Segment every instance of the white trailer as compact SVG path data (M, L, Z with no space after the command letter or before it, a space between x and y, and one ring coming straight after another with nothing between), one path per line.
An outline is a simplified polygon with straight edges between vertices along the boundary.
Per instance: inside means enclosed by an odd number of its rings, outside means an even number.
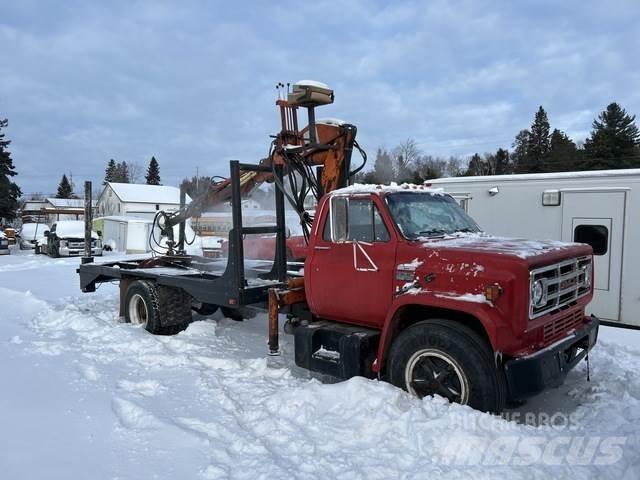
M103 244L111 246L114 250L129 253L145 253L150 251L149 244L149 236L151 229L152 221L147 219L119 216L109 216L103 218Z
M445 178L430 180L425 182L452 195L484 231L495 235L582 242L590 244L594 248L595 296L588 310L609 325L640 328L640 169L597 171Z

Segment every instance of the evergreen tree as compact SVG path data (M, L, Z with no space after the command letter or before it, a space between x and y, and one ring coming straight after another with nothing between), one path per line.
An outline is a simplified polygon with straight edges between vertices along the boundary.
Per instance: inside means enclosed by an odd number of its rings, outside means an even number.
M152 156L148 166L147 173L145 177L147 184L152 185L160 185L161 183L159 165L157 161L154 156Z
M115 168L114 177L114 182L119 183L130 183L130 179L128 167L127 163L125 161L117 163Z
M485 159L483 159L477 152L470 158L469 162L465 176L477 176L490 175L492 174L491 163Z
M532 173L543 172L547 171L547 163L550 151L550 125L545 111L541 105L535 115L534 121L532 124L528 141L527 162L529 166L528 171Z
M5 139L5 134L1 131L8 126L8 119L0 120L0 219L12 220L15 216L16 210L18 206L18 199L21 195L21 191L17 184L11 181L11 178L17 175L10 153L7 148L11 141Z
M65 199L69 199L74 198L73 188L65 173L63 174L57 190L56 198Z
M499 148L493 157L494 161L493 174L500 175L512 173L512 166L510 162L509 153L506 149Z
M562 130L554 129L550 137L550 148L547 171L556 172L577 170L579 167L578 163L579 155L578 150L574 142Z
M393 165L391 157L388 152L384 149L379 148L377 151L373 170L375 175L376 183L381 183L385 184L391 182L394 177L394 172Z
M105 170L105 178L103 184L104 186L108 182L115 182L116 174L117 174L116 169L116 164L113 158L109 160L107 167Z
M517 134L512 145L513 149L512 157L513 171L516 173L528 173L528 162L529 154L528 156L529 141L531 134L529 130L524 129Z
M608 105L606 110L600 113L599 117L593 121L591 136L586 140L584 150L584 169L607 169L630 168L640 166L639 148L640 142L640 133L635 123L635 115L631 116L618 104L614 102Z

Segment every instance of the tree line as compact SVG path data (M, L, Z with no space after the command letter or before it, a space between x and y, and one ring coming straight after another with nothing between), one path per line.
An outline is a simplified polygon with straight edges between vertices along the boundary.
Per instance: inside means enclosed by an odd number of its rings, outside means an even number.
M540 106L529 129L520 130L516 135L510 149L500 148L493 153L473 154L469 159L453 156L446 158L422 154L415 139L407 139L391 150L378 148L372 170L357 175L356 180L363 183L388 183L392 181L421 183L426 179L448 176L467 176L574 171L629 168L640 168L640 133L635 123L635 115L630 115L618 104L613 102L594 119L589 137L582 144L577 144L564 132L556 128L552 130L545 109Z
M114 183L139 183L142 170L139 164L135 163L128 164L127 161L117 162L113 159L110 159L105 170L105 175L103 185L105 185L109 182ZM54 198L67 199L73 199L79 197L74 193L75 187L71 179L65 174L63 174L57 188L57 192ZM153 155L148 164L146 175L144 177L146 185L161 185L159 164Z

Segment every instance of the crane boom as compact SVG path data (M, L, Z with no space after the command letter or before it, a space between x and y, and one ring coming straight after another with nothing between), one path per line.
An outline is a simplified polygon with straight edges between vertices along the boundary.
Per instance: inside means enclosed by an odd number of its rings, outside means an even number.
M311 194L318 200L325 194L348 185L351 177L365 165L366 155L356 142L357 127L338 120L315 120L315 107L333 103L334 91L320 82L302 81L293 85L293 90L284 92L284 84L278 84L278 99L275 104L279 107L281 122L281 131L273 137L268 156L260 161L260 165L270 167L281 165L289 181L289 189L279 182L273 172L241 172L240 183L243 195L247 195L254 187L263 182L276 182L300 217L305 235L313 220L304 209L304 199ZM159 212L158 223L163 233L173 245L173 227L191 217L198 216L209 208L231 200L231 181L227 179L211 184L205 193L194 198L191 203L172 213ZM355 171L351 171L351 159L354 146L361 153L364 162ZM307 108L309 124L301 130L298 125L298 108Z

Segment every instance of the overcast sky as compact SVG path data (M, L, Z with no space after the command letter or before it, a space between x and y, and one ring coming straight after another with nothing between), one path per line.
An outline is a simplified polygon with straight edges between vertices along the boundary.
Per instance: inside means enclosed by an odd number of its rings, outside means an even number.
M5 131L19 176L15 178L25 193L55 191L62 173L71 173L78 189L86 178L101 183L109 158L146 165L153 154L159 160L163 184L177 184L181 178L195 174L226 175L232 157L253 163L266 154L271 135L280 128L275 104L275 83L311 79L327 82L335 91L336 103L320 109L316 115L342 118L358 126L360 143L373 157L378 146L392 147L409 136L417 141L424 153L465 155L510 146L517 131L528 127L539 104L547 110L553 128L563 129L577 141L587 137L593 118L612 101L618 101L631 113L640 114L640 5L637 1L542 1L530 2L376 1L308 2L126 1L118 2L0 0L0 117L10 119Z

